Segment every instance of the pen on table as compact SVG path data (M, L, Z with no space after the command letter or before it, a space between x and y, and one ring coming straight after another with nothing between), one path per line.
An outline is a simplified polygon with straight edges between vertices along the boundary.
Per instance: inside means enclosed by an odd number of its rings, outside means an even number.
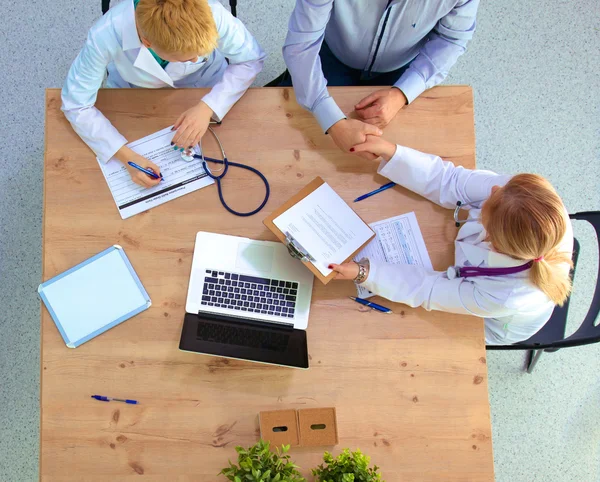
M134 168L137 169L155 179L159 179L163 179L162 173L160 176L158 175L153 171L149 169L144 168L132 162L128 162L129 165Z
M391 182L386 184L375 190L360 196L355 199L354 198L354 202L357 202L365 199L395 186L397 184L393 182Z
M124 399L108 397L97 395L93 395L90 397L100 401L110 402L108 401L116 401L129 404L139 404L139 402L135 400L128 399Z
M392 313L392 310L390 309L380 305L361 298L349 296L349 298L353 300L358 303L371 308L371 309L382 312L388 314Z

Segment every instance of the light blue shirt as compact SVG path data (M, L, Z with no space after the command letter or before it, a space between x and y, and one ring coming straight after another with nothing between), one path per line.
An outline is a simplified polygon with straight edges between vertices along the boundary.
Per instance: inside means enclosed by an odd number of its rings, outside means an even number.
M313 113L324 131L345 116L326 90L327 83L322 71L319 53L324 38L331 50L340 61L352 68L374 72L388 72L410 64L394 85L402 91L410 103L424 91L442 82L460 55L465 52L467 44L475 32L476 16L479 0L376 0L363 1L342 0L298 0L289 21L288 32L282 53L292 78L297 102Z

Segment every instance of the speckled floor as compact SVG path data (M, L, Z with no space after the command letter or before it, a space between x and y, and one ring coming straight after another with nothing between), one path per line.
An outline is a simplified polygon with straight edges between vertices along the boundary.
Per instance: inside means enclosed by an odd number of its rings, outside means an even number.
M543 174L555 184L570 211L600 210L600 82L598 55L600 48L600 11L597 0L524 2L510 0L481 2L476 36L446 82L471 84L475 91L478 166L504 172L532 171ZM100 0L81 2L73 0L29 0L23 8L21 2L3 2L0 57L2 68L0 101L0 348L0 482L26 482L38 479L39 304L34 290L41 278L41 231L44 87L60 87L69 66L80 47L91 23L100 14ZM523 353L488 353L496 478L503 482L542 482L600 481L600 426L598 419L600 396L600 344L543 355L532 376L522 373ZM256 84L261 85L277 76L283 69L281 49L293 0L241 0L238 12L270 56ZM575 233L583 245L574 291L572 318L574 325L585 313L594 286L599 258L592 229L575 224Z

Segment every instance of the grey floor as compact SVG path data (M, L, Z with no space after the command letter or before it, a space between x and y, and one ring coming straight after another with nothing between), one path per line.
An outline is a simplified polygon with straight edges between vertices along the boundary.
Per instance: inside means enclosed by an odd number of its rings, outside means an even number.
M504 172L534 171L547 176L557 188L571 212L600 209L600 82L598 54L600 47L600 10L597 0L527 2L509 0L481 2L477 32L466 55L458 61L446 83L466 83L474 86L477 136L478 166ZM0 319L0 481L33 481L38 476L39 382L39 304L34 291L41 278L41 231L44 88L61 86L69 66L78 51L92 22L99 16L100 0L85 2L73 0L30 0L23 9L18 2L2 2L2 27L0 31L0 64L2 68L0 103ZM600 426L598 418L600 403L600 344L543 355L533 375L523 374L524 356L519 353L488 353L496 476L498 481L531 482L600 481ZM266 83L284 69L280 52L293 0L241 0L238 14L270 55L256 85ZM594 285L599 260L592 229L575 224L575 233L584 247L576 278L572 306L572 326L585 314Z

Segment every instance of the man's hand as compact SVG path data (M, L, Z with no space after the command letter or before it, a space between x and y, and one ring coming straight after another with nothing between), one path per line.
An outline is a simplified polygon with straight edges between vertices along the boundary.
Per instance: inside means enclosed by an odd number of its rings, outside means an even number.
M344 152L351 152L351 148L355 145L364 143L368 135L381 136L382 132L379 128L355 119L342 119L329 128L328 133L332 138L337 146ZM377 158L366 151L358 155L369 160Z
M337 273L335 277L336 280L354 280L358 276L359 272L359 266L356 262L352 261L340 265L334 264L329 265L329 269L331 269Z
M380 157L387 161L388 161L392 158L396 151L397 146L381 137L372 135L368 135L365 142L354 146L350 150L355 153L359 154L364 153L368 153L376 158Z
M172 144L180 148L187 149L198 144L206 131L209 125L210 120L213 113L212 109L205 103L201 102L183 113L174 124L173 129L177 131L172 140Z
M161 176L159 167L155 164L143 157L126 146L122 146L114 156L125 165L131 177L132 181L146 188L152 187L158 184L161 180L161 178L155 179L129 165L128 162L132 162L144 168L149 169L156 173L159 176Z
M358 117L365 122L384 129L395 116L401 108L407 104L407 100L401 90L395 87L385 89L379 90L362 99L359 103L355 105L355 111Z

